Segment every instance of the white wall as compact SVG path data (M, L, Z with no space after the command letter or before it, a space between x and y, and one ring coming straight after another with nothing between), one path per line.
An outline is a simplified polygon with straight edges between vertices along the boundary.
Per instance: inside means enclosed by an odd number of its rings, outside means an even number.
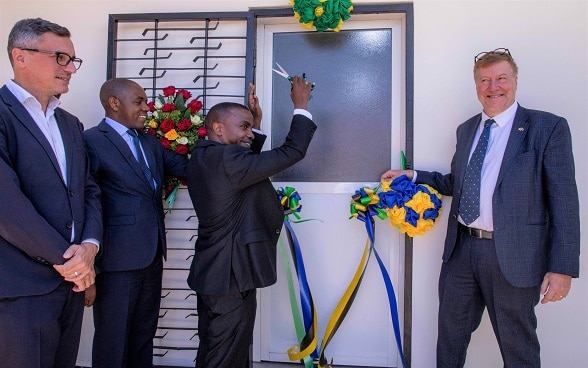
M568 118L573 135L578 185L581 190L588 188L588 94L588 2L584 0L512 0L508 1L482 0L414 0L415 39L414 70L415 112L415 164L417 168L447 171L455 146L455 129L457 125L480 110L472 79L472 64L475 53L505 46L510 49L519 66L518 101L526 107L550 111ZM78 116L88 127L96 124L103 116L97 95L106 74L107 14L112 13L213 11L239 11L254 7L287 7L289 0L218 0L214 1L176 0L0 0L0 50L6 50L6 38L14 22L22 18L40 16L68 27L72 32L77 56L84 58L84 65L71 82L71 92L62 97L65 108ZM543 364L545 368L584 368L588 359L588 291L586 238L588 225L588 195L580 191L582 230L581 278L573 281L571 293L562 303L537 306ZM446 220L445 213L439 224L429 233L415 240L412 361L414 368L434 368L436 330L437 284ZM487 317L473 338L466 366L470 368L500 367L502 363ZM0 57L0 82L13 77L6 54ZM355 0L354 4L371 4L376 2ZM450 198L443 204L448 208Z

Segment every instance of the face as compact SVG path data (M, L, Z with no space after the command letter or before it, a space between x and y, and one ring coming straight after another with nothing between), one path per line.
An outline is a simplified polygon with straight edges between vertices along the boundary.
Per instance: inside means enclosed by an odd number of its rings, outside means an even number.
M14 67L15 71L15 82L20 85L36 97L42 104L52 96L59 95L68 92L71 76L77 71L71 61L67 66L62 66L57 63L55 55L18 49L13 49L12 53L15 63ZM41 36L39 40L33 45L27 45L28 47L43 50L65 53L72 57L76 56L73 44L70 38L57 36L49 31Z
M133 83L128 85L117 97L110 97L110 104L113 111L113 119L130 129L143 129L149 110L149 106L147 104L147 97L145 92L140 86Z
M250 148L254 138L252 130L253 124L253 117L250 111L243 109L232 109L228 118L223 122L216 122L213 126L214 131L220 142L226 145L233 145L231 144L239 145L246 148Z
M483 107L484 112L490 117L494 117L507 109L514 103L517 86L517 78L510 64L506 61L501 61L479 69L475 73L474 77L476 86L477 96Z

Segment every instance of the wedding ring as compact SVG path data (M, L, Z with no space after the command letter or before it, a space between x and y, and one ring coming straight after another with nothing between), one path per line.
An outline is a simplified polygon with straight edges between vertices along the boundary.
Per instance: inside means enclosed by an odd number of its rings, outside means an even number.
M561 298L563 298L563 295L558 296Z
M74 274L76 277L80 275L79 274L77 271L74 271Z
M305 82L306 85L309 85L309 82Z

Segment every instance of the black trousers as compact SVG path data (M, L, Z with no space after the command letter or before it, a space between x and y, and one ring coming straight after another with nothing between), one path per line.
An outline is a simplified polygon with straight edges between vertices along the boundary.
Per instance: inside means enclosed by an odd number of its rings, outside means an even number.
M77 293L72 291L73 283L63 281L54 291L44 295L0 299L0 366L14 368L74 368L76 364L84 306L84 292Z
M527 368L540 367L540 347L536 332L537 321L534 309L540 299L540 286L527 288L519 288L512 285L504 278L498 263L493 240L473 238L460 232L458 243L450 259L442 265L439 283L439 311L437 353L437 368L461 368L465 364L467 348L472 334L479 325L485 308L487 308L490 319L501 353L504 364L507 368L523 367Z
M158 255L149 267L140 270L113 272L105 272L98 274L96 281L96 299L93 309L95 331L94 335L92 357L92 368L111 368L116 367L139 368L152 367L153 355L153 341L157 328L161 296L163 265L162 256Z
M211 295L197 294L198 328L200 342L197 355L196 368L250 368L250 347L252 343L257 302L256 297L256 288L243 292L237 292L230 295L215 296Z

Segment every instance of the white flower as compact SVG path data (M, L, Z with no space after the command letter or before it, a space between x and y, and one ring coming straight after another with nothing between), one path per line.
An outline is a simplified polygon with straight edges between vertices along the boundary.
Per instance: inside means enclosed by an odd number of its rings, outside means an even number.
M155 119L158 119L159 117L159 111L155 111L152 113L152 117Z
M184 145L189 143L187 142L189 142L187 137L180 137L176 139L176 141L178 144L182 144Z
M156 110L160 110L163 106L163 105L159 99L156 99L154 102L154 106Z
M201 116L197 114L192 114L190 118L192 124L195 125L200 124L202 121Z

